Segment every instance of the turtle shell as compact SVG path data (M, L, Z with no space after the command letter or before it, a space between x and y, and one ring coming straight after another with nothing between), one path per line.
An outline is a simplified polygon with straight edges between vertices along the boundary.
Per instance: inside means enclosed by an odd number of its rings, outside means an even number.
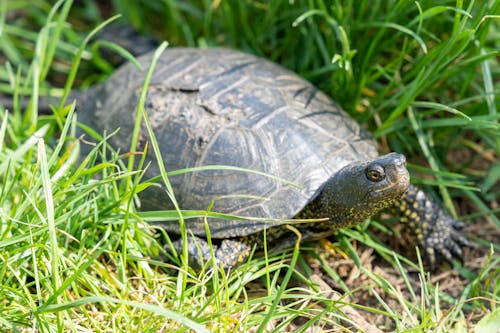
M369 159L377 156L376 144L358 124L325 94L294 73L276 64L258 57L237 51L225 49L170 48L166 50L158 61L148 89L145 108L156 136L167 171L210 165L226 165L255 170L286 179L300 186L296 188L278 180L253 173L220 169L185 173L169 178L181 209L205 210L213 203L211 210L243 216L282 219L292 218L305 207L321 189L323 184L341 168L354 161ZM92 90L78 101L79 120L98 131L110 133L121 128L109 141L123 153L129 150L139 94L153 54L148 54L138 59L145 69L139 70L129 62L116 71L106 83ZM261 231L266 225L248 220L241 221L209 220L211 236L215 238L242 236ZM141 193L142 208L149 210L170 209L172 205L164 189L152 186ZM153 151L150 147L147 158L152 162L145 174L146 179L160 174ZM195 235L205 236L203 221L186 220L187 226ZM140 133L140 148L144 147L149 137L144 125ZM168 231L178 231L178 223L164 223Z

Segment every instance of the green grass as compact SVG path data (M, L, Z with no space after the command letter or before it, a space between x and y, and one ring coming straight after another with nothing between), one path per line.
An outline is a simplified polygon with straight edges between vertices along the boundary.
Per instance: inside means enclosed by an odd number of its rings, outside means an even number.
M312 327L328 329L359 325L347 306L377 322L382 331L415 332L460 332L475 326L477 332L488 332L488 320L499 322L500 282L499 243L487 238L489 231L498 238L500 226L498 207L500 166L499 85L500 1L270 1L116 1L99 9L99 1L87 1L78 6L69 1L46 1L0 0L0 173L0 331L145 331L260 331L305 331ZM83 160L78 157L78 141L74 140L77 115L68 97L71 89L84 88L106 79L109 73L99 53L109 44L89 39L92 30L106 21L100 10L106 12L106 18L119 13L142 32L168 41L171 47L180 45L201 46L221 45L241 49L276 61L305 77L337 100L347 111L374 134L383 152L394 151L404 152L410 163L413 181L424 187L454 215L472 225L489 226L486 232L470 226L471 239L492 252L479 267L471 257L464 267L457 266L457 289L443 287L436 276L382 244L379 238L399 236L392 225L375 219L356 228L339 232L336 245L349 254L359 271L353 284L342 272L342 257L333 262L325 249L307 244L254 259L230 272L206 269L196 273L187 267L186 253L168 263L161 260L163 236L145 222L158 216L136 211L137 193L147 186L139 169L102 140ZM50 115L39 114L40 96L64 97ZM340 296L312 282L319 277L343 292ZM363 256L367 248L373 248L378 262L372 263ZM172 170L164 170L159 180L166 183Z

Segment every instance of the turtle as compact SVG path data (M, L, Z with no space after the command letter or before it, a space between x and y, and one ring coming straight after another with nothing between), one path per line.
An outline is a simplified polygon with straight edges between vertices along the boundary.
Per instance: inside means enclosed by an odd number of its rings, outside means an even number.
M145 110L160 149L165 169L170 170L222 165L230 167L203 168L169 177L176 200L181 208L213 211L238 216L233 219L207 219L216 263L227 268L236 266L247 260L253 250L262 250L266 240L268 249L288 247L296 243L299 236L303 242L327 237L341 228L355 226L384 209L389 209L401 216L401 221L406 223L432 266L440 257L452 262L453 257L462 258L462 249L470 244L462 231L463 223L454 219L423 191L411 184L404 155L394 152L384 155L378 153L377 144L370 134L325 93L293 72L263 58L240 51L224 48L207 48L171 47L162 53L153 72L146 95ZM146 72L127 62L104 83L86 92L77 101L78 121L101 133L119 131L108 139L115 148L126 152L130 145L139 96ZM211 259L204 219L187 219L185 223L188 231L187 244L191 265L202 265ZM139 193L143 210L164 210L173 208L164 186L156 184ZM150 148L145 160L151 162L145 171L145 178L154 178L161 173L153 152ZM179 235L179 224L165 221L161 225L169 235ZM139 149L143 149L150 139L144 124L139 133ZM153 55L151 51L137 59L147 69ZM183 246L180 239L174 243L177 250ZM290 223L293 218L305 223Z

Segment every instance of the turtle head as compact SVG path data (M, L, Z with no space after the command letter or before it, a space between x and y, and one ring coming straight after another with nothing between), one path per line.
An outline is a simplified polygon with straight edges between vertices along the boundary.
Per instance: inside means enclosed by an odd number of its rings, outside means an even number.
M352 163L339 170L325 185L323 189L314 202L314 206L319 210L319 214L325 215L333 222L342 226L350 226L360 223L377 212L394 204L407 190L409 186L409 175L406 165L406 159L402 154L391 153L372 160Z

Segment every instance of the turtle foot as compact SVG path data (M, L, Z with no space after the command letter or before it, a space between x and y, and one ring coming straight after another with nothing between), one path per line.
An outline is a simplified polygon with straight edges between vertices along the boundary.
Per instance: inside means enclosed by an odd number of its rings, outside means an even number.
M205 239L193 236L188 236L187 240L188 260L189 266L198 271L205 267L210 266L213 258L216 266L222 266L226 271L232 267L237 266L245 261L249 257L251 250L250 246L239 240L227 239L221 241L219 245L213 244L211 252L210 246ZM174 248L177 253L181 254L183 250L183 243L181 239L174 242L173 243Z
M454 257L463 263L463 247L473 247L473 244L467 239L462 230L465 224L454 219L447 213L424 192L414 186L410 186L408 190L395 205L394 209L398 214L402 216L402 221L407 223L409 227L415 235L420 246L424 252L424 256L433 270L437 264L442 258L452 264Z

